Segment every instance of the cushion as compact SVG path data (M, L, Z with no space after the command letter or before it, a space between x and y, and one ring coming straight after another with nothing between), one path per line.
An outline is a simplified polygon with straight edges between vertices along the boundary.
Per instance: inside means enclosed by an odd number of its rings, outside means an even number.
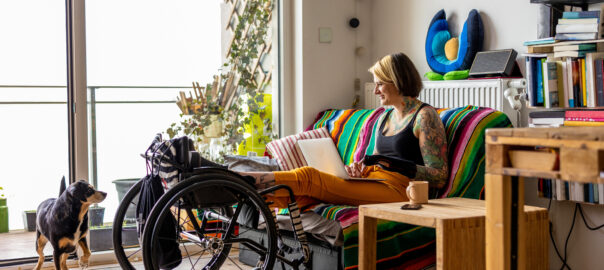
M329 138L330 134L326 128L318 128L320 129L311 130L298 134L288 136L271 142L267 144L267 149L276 160L281 170L291 170L308 165L296 143L298 140L324 138Z
M327 110L318 114L314 123L307 128L307 130L317 129L323 127L327 128L337 147L339 153L345 165L362 160L366 154L372 154L374 147L372 137L376 126L375 124L381 114L385 111L383 107L375 109L366 109L358 110L354 109L342 110Z
M465 70L460 70L447 72L443 77L444 80L461 80L465 79L469 77L469 70L467 69Z
M482 50L484 35L484 30L481 18L477 11L474 9L470 11L461 33L456 47L453 42L450 45L449 51L447 54L445 46L451 37L448 24L444 10L440 10L433 18L428 29L425 46L426 59L431 69L435 72L442 74L452 71L457 70L469 69L475 56L478 51Z
M440 81L444 80L444 78L442 74L431 71L427 72L424 75L428 80L433 81Z

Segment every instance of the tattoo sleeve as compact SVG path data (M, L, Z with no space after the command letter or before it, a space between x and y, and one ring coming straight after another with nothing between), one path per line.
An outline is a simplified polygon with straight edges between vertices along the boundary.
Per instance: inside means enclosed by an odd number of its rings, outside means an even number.
M419 112L414 128L414 133L418 135L420 147L425 166L418 165L415 179L428 181L431 185L439 188L445 185L448 179L448 152L446 134L441 120L437 112L432 107L428 107Z
M259 189L263 189L271 187L275 185L275 179L273 175L272 178L270 173L265 173L258 176L257 179L256 187Z

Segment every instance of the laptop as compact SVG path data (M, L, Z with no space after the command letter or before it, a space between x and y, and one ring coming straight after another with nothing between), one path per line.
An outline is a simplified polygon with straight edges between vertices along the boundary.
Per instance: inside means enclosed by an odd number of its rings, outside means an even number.
M332 139L330 138L321 138L317 139L298 140L297 144L308 165L320 171L334 175L345 180L364 181L384 181L385 179L366 178L358 177L350 177L346 171L345 166Z

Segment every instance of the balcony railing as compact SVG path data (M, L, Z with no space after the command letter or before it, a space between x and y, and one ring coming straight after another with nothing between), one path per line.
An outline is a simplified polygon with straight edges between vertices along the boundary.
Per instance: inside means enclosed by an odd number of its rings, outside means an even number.
M97 153L96 104L154 104L175 103L176 99L136 100L97 100L98 91L105 89L123 89L153 90L169 89L190 90L191 86L121 86L99 85L97 86L88 86L88 100L87 102L89 110L88 115L88 121L90 136L89 140L90 144L90 171L91 183L96 187L98 183L97 158ZM66 101L38 101L30 100L10 101L0 100L0 105L48 105L67 104ZM20 88L35 89L66 89L66 86L38 85L0 85L0 91L6 91L10 89ZM139 96L144 98L144 92ZM65 100L66 100L67 93L65 91ZM175 91L174 98L177 94ZM67 114L64 116L67 118Z

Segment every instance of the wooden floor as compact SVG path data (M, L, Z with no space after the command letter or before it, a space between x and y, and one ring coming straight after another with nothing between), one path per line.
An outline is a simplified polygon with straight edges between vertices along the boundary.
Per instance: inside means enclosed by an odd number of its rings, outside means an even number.
M253 268L248 266L247 266L237 261L236 260L237 265L236 265L232 262L228 260L222 265L223 266L219 269L230 270L251 269ZM121 268L118 264L115 264L111 265L103 265L91 267L86 268L88 269L93 269L114 270L121 270ZM174 269L174 270L178 270L191 269L190 266L185 265L181 265L181 266ZM144 269L143 263L141 262L139 263L135 263L134 266L137 269ZM49 269L54 269L52 268L46 268Z
M20 230L22 231L12 231L8 233L4 233L0 234L0 261L5 260L21 258L36 257L38 256L35 250L35 232L27 232ZM238 261L236 253L231 253L230 258L225 262L221 268L227 270L252 269L252 268ZM119 270L122 268L117 264L96 265L88 267L87 269L96 269ZM13 269L17 270L24 269L30 269L35 265L29 264L27 265L17 265L9 267L0 267L0 269L6 270ZM45 255L52 255L52 247L49 243L44 250ZM138 269L144 269L143 262L138 262L133 265ZM192 269L183 263L181 266L174 269ZM45 267L42 269L54 269L54 267ZM70 269L79 269L77 266ZM90 264L95 264L92 260Z
M38 257L35 248L35 232L28 232L21 230L16 231L12 231L8 233L4 233L0 234L0 260L14 259L18 258L31 257ZM50 255L52 254L52 248L49 243L45 248L45 254Z

